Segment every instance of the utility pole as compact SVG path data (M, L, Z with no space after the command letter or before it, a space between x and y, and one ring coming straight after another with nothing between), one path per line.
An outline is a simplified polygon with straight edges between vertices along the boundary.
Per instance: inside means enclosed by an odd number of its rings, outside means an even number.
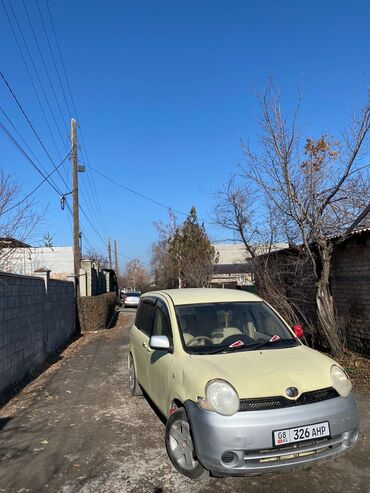
M114 242L114 253L115 265L115 269L114 269L117 277L117 279L119 274L118 269L118 260L117 247L117 243L115 239Z
M112 261L111 246L110 237L108 240L108 255L109 269L112 269Z
M76 121L73 117L71 120L71 138L72 150L71 154L73 182L72 186L73 208L73 241L74 263L74 274L76 290L77 295L79 292L79 277L81 256L80 247L79 212L78 183L78 175L77 152L77 144Z

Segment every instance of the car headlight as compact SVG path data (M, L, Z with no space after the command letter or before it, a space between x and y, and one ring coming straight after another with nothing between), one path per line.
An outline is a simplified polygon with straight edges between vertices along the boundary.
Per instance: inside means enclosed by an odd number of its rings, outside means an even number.
M343 369L336 365L331 366L331 374L332 384L334 388L341 396L346 398L350 394L352 387L351 381L347 376Z
M205 398L198 398L198 403L201 408L211 411L214 411L222 415L229 416L233 415L239 410L240 404L239 397L235 389L226 381L219 379L209 381L205 389Z

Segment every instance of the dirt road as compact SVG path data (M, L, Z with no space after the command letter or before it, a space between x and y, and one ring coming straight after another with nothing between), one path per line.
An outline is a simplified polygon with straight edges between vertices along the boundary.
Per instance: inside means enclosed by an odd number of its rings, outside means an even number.
M28 386L0 411L0 492L42 492L83 493L146 492L150 493L247 492L305 493L322 492L364 493L370 491L370 441L361 438L354 452L335 460L317 465L308 470L295 473L251 478L234 478L220 479L205 477L196 483L183 477L174 470L166 454L164 443L164 426L144 397L132 398L128 392L127 354L128 332L127 327L132 321L133 313L121 313L116 328L85 336L67 349L62 358ZM358 396L361 413L361 432L370 438L370 395L362 394Z

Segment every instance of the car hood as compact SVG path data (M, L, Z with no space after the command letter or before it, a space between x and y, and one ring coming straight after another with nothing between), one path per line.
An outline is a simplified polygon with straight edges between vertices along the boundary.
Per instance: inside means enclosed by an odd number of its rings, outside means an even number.
M303 345L298 347L280 349L266 350L246 351L208 355L189 355L190 363L183 380L190 378L193 383L197 381L197 394L204 397L204 388L208 381L217 378L223 379L231 383L238 393L240 398L254 398L271 396L286 395L287 387L293 386L298 389L299 395L305 392L332 386L330 368L336 362L322 354Z

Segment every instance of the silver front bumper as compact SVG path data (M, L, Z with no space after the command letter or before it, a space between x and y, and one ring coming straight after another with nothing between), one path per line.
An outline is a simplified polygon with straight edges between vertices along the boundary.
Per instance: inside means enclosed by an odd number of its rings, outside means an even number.
M316 403L274 410L239 412L232 416L223 416L213 412L203 410L194 402L186 401L185 406L191 427L196 451L199 460L205 468L213 472L234 475L259 474L290 469L324 459L333 457L352 448L356 442L358 435L358 419L357 404L352 393L347 399L339 397ZM273 431L329 421L331 434L330 438L292 444L281 447L273 447Z

